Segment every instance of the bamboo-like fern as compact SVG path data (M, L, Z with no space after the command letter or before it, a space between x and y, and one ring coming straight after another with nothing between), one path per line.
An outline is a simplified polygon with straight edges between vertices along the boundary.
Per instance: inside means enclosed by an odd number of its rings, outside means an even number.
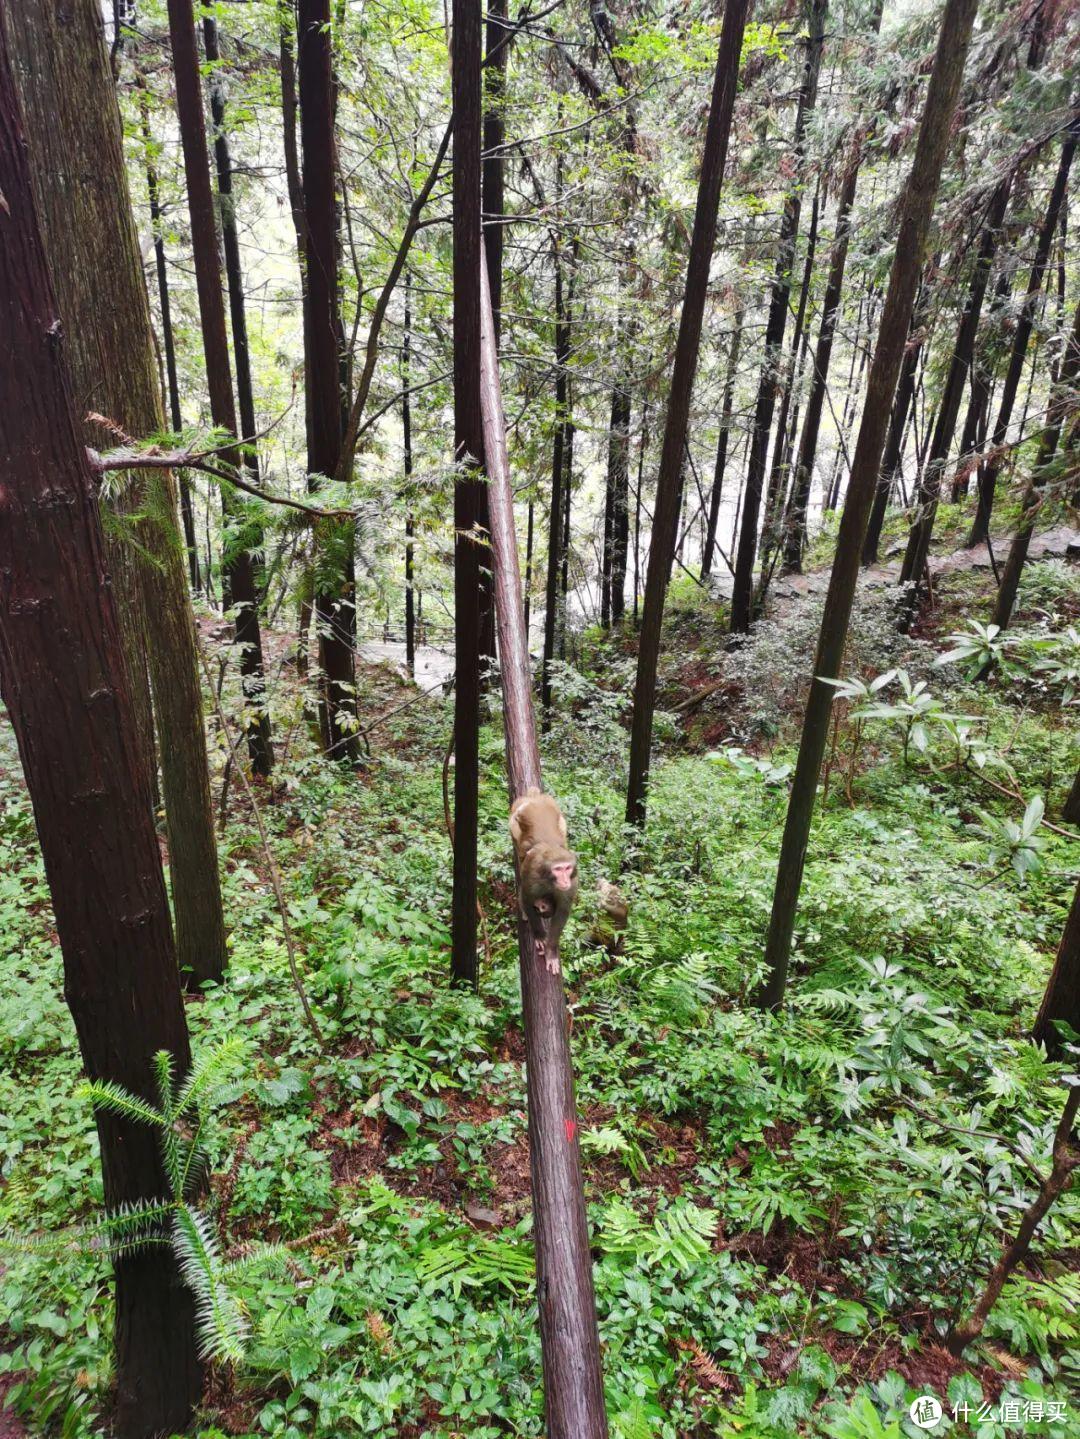
M96 1110L131 1122L152 1125L159 1133L163 1169L169 1193L160 1199L123 1204L93 1221L50 1235L21 1235L9 1229L0 1230L0 1246L23 1252L58 1252L75 1249L118 1259L152 1246L171 1246L183 1280L195 1298L197 1330L202 1357L237 1362L243 1358L251 1327L245 1309L230 1285L258 1266L282 1262L287 1252L279 1246L262 1246L230 1263L219 1255L212 1222L196 1203L208 1161L202 1139L209 1099L242 1048L242 1041L234 1038L197 1059L185 1077L178 1083L174 1056L164 1049L153 1056L158 1107L113 1081L95 1080L80 1084L77 1094L90 1100Z

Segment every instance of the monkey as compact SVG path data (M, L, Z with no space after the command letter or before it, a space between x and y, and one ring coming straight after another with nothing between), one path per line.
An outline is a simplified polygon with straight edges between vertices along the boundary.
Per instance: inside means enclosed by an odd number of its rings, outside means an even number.
M628 923L628 906L626 900L616 885L602 878L596 886L600 909L593 922L589 937L592 944L604 949L612 956L621 955L623 947L623 935Z
M559 941L570 910L578 894L577 857L566 845L568 835L566 821L554 798L533 787L517 799L511 807L509 825L518 863L520 889L519 900L521 912L533 931L536 959L544 961L549 974L559 974ZM536 916L549 920L546 937L537 934Z

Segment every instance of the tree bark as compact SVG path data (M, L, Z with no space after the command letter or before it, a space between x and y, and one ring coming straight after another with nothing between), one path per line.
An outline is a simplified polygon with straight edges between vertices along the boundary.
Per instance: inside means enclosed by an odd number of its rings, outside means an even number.
M1078 884L1066 921L1054 963L1032 1032L1033 1042L1044 1044L1052 1056L1060 1054L1061 1043L1054 1025L1055 1020L1064 1021L1073 1029L1080 1033L1080 884Z
M71 0L64 22L49 6L11 7L6 13L11 54L17 67L40 221L52 262L55 293L71 334L67 355L72 378L83 407L103 414L136 440L156 435L164 428L154 343L138 238L132 218L118 111L98 8L93 0ZM120 595L144 617L148 645L137 663L149 669L158 734L178 958L193 987L221 979L227 959L194 627L177 518L177 493L169 470L143 470L131 476L128 499L137 520L134 544L127 536L116 541L136 588ZM84 423L82 436L97 449L116 442L98 425Z
M205 57L210 70L208 83L211 115L214 129L213 146L218 187L218 215L223 244L241 434L249 440L257 433L247 324L243 274L236 214L232 162L225 116L226 98L220 67L221 60L218 25L215 19L208 15L202 20ZM259 462L253 442L243 447L243 458L252 483L259 484Z
M1062 816L1069 823L1080 825L1080 769L1078 769L1071 786L1070 791L1062 807Z
M782 538L779 532L787 489L787 477L785 471L785 456L788 421L796 380L796 370L805 327L807 305L812 281L817 239L820 204L820 179L813 198L810 224L808 228L806 253L787 370L783 383L780 408L776 423L766 500L764 530L762 538L762 569L768 572L771 560ZM765 575L756 602L759 612L762 606L766 587Z
M0 342L0 689L14 729L35 816L64 964L65 990L86 1071L155 1101L152 1055L169 1050L182 1076L190 1066L190 1053L144 756L140 748L95 493L65 357L64 335L38 225L5 28L0 24ZM172 1249L162 1246L117 1261L115 1270L117 1396L114 1423L118 1439L141 1439L186 1430L200 1389L192 1294L182 1284ZM105 1201L111 1209L168 1194L156 1131L100 1113L97 1117ZM101 30L94 36L102 62L97 81L113 97Z
M947 377L940 397L939 408L924 472L918 490L918 508L910 532L900 574L900 583L920 584L927 562L943 474L953 439L963 393L973 361L976 338L993 259L996 252L1011 190L1011 176L996 187L991 197L976 259L971 286L961 319ZM904 608L911 615L914 596Z
M729 443L735 384L738 366L745 312L740 307L735 318L735 327L730 344L721 412L721 416L714 471L710 495L706 530L700 575L704 582L711 573L713 556L716 547L717 531Z
M1031 481L1027 491L1019 522L1003 569L992 620L1002 630L1008 627L1013 613L1021 577L1046 485L1050 479L1063 425L1074 402L1077 382L1080 377L1080 305L1078 305L1073 326L1052 395Z
M997 480L1004 462L1003 448L1006 442L1029 343L1034 326L1050 253L1067 189L1068 177L1080 132L1080 110L1076 110L1065 133L1057 171L1038 238L1025 298L1017 321L997 416L991 438L992 455L979 477L976 513L967 540L968 548L984 542L988 534Z
M901 365L914 301L978 0L946 0L915 156L901 204L896 245L839 532L821 626L783 837L765 953L766 977L759 1003L777 1009L784 997L795 918L819 776L827 738L833 692L828 680L839 676L858 575L862 545L881 462L886 427Z
M716 229L719 200L725 164L749 0L728 0L724 15L700 172L695 214L659 470L646 581L634 699L627 796L627 822L642 828L645 821L658 662L669 565L675 542L680 502L680 479Z
M835 234L822 306L822 316L791 494L785 531L782 572L788 574L801 572L802 555L807 541L807 518L813 473L828 383L834 337L842 301L851 226L850 219L856 193L862 154L861 136L844 177L838 197ZM874 38L879 32L883 5L879 3L875 8L873 28Z
M198 56L191 0L167 0L179 127L184 160L204 355L213 424L235 437L237 430L213 198L209 168ZM248 751L253 773L266 777L273 767L273 754L264 678L260 622L253 561L241 534L226 533L222 575L235 615L235 632L244 689ZM242 460L237 450L228 451L223 457L239 469ZM241 519L234 501L226 501L227 518Z
M1080 1088L1074 1084L1070 1087L1062 1116L1054 1137L1051 1172L1041 1184L1038 1194L1022 1215L1014 1240L1007 1245L989 1277L986 1287L968 1319L958 1326L949 1337L947 1347L956 1358L979 1336L1010 1275L1026 1256L1038 1227L1054 1202L1068 1188L1073 1172L1080 1163L1080 1152L1075 1145L1073 1133L1080 1101Z
M608 1434L586 1210L580 1160L580 1143L562 976L536 957L534 936L519 907L518 931L527 1076L528 1120L539 1321L543 1364L547 1439L605 1439ZM531 669L521 597L521 585L495 335L486 275L482 275L482 367L483 441L491 484L489 493L509 788L512 801L542 783L532 699Z
M758 544L758 528L781 351L786 327L795 247L800 220L803 178L802 168L807 120L815 107L824 37L827 0L804 0L809 31L792 146L796 176L786 195L781 223L776 270L773 279L765 339L765 354L756 401L731 604L731 633L748 633L753 616L753 574Z
M890 413L890 422L866 531L862 544L861 563L865 568L877 562L881 534L891 495L902 467L908 423L916 393L919 368L925 337L923 332L929 308L928 278L924 277L922 293L914 307L899 378Z
M568 396L568 364L570 352L570 328L564 296L564 280L561 246L557 236L552 243L555 313L554 327L555 393L555 422L552 443L552 478L549 523L542 668L541 672L542 724L545 734L550 729L552 713L551 667L556 655L560 624L560 581L563 562L563 546L565 515L566 455ZM561 174L561 161L556 161Z
M507 0L488 0L486 26L486 51L484 71L485 106L483 125L482 199L484 244L496 342L500 341L502 324L502 273L504 222L505 157L503 151L505 140L505 97L511 30L507 22Z
M341 386L337 213L335 199L335 168L334 91L329 0L300 0L298 11L298 68L307 272L305 330L308 484L317 489L319 478L334 478L341 460L343 423ZM354 530L351 521L319 521L316 528L315 591L314 597L320 673L319 721L324 752L333 759L355 764L359 757L356 723L355 674L353 649L355 589L352 579Z
M455 549L455 691L454 852L451 973L454 984L477 988L477 871L482 561L487 559L474 536L485 512L484 435L480 401L482 222L482 125L481 64L483 31L480 0L452 0L453 193L453 307L455 462L458 468L454 501Z
M407 671L411 679L415 677L416 624L414 582L414 519L411 480L413 468L412 430L410 397L412 320L411 315L411 272L406 272L401 363L403 452L403 468L408 505L405 526L405 634Z
M611 514L608 563L605 567L608 586L610 623L617 626L622 622L625 611L625 593L629 548L629 487L631 392L628 386L628 377L624 376L612 390L608 464L608 484Z
M157 172L153 160L153 141L150 126L145 80L140 74L136 79L141 132L144 146L147 192L154 241L155 261L171 427L176 434L182 430L182 420L166 258ZM185 474L181 471L177 476L182 521L192 592L198 593L201 586L191 489Z
M278 0L279 68L282 110L282 137L287 190L294 233L300 274L302 303L306 305L307 270L306 253L306 224L302 176L300 167L297 130L299 100L297 92L296 59L294 37L294 9L292 0Z

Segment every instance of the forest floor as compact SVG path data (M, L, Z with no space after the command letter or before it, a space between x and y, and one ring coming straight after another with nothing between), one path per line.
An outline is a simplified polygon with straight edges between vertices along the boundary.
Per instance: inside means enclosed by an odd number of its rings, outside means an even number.
M934 698L923 746L902 714L864 723L840 702L801 905L789 1005L775 1018L752 1010L800 709L821 608L816 578L732 652L715 603L688 582L673 585L648 832L640 839L624 832L621 805L633 639L587 633L557 680L556 718L545 746L545 777L564 805L587 882L564 944L612 1439L914 1439L910 1402L934 1392L946 1410L940 1433L1019 1433L1080 1434L1080 1195L1064 1196L962 1364L942 1348L947 1325L967 1308L1032 1189L1021 1153L1043 1164L1063 1099L1063 1073L1025 1040L1077 878L1077 838L1056 817L1080 755L1056 683L1022 657L1005 677L977 687L937 660L952 629L987 614L991 577L980 568L950 567L913 635L897 635L883 586L862 585L848 667L865 678L899 666ZM260 800L286 886L291 930L327 1042L315 1044L295 1003L268 868L244 793L229 792L220 848L232 945L227 983L187 1005L198 1053L229 1045L229 1071L208 1120L214 1218L226 1255L264 1239L289 1244L287 1264L244 1272L236 1291L250 1327L242 1364L211 1366L201 1437L484 1439L542 1433L522 1061L502 747L496 704L483 736L480 865L486 941L478 996L447 987L449 854L442 814L442 767L450 716L442 694L415 694L388 664L362 666L357 690L371 754L355 775L314 756L285 635L271 638L279 767ZM9 729L0 731L0 1215L16 1231L52 1231L96 1214L101 1186L38 852ZM74 1244L11 1255L0 1278L0 1375L29 1435L91 1436L110 1384L108 1267L92 1252ZM1045 556L1027 574L1015 632L1044 638L1080 621L1080 566ZM630 927L617 955L590 943L594 880L616 875L631 860ZM1020 875L1001 854L1002 828L1038 793L1056 827L1038 830L1034 866ZM212 725L218 801L224 741ZM205 643L223 643L220 621L206 618Z

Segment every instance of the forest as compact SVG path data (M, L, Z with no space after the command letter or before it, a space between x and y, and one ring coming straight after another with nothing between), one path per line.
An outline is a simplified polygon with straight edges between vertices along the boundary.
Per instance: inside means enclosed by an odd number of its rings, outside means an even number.
M1080 667L1080 2L1073 0L124 0L0 0L0 1439L917 1439L921 1435L1080 1437Z

